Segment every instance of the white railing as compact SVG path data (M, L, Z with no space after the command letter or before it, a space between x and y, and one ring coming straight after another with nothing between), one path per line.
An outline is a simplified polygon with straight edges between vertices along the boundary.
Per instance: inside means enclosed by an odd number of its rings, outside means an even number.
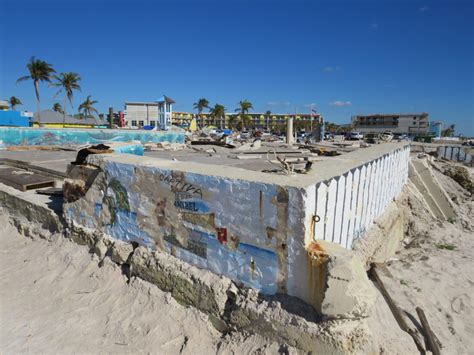
M350 249L353 241L363 235L377 217L383 213L388 204L399 195L408 178L409 146L405 146L388 153L374 160L352 169L344 174L316 184L316 213L313 236L314 240L323 240L340 244L344 247Z

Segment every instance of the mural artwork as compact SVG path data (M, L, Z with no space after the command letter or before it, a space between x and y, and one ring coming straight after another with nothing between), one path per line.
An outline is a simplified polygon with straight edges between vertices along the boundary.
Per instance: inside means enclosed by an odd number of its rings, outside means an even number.
M134 241L149 248L163 250L190 264L224 275L236 281L270 294L277 292L281 277L279 270L281 266L281 259L274 248L268 244L263 247L242 242L242 236L230 231L228 226L219 224L220 214L225 211L215 209L217 196L212 192L188 180L183 172L163 172L156 169L136 168L115 163L107 163L106 173L96 181L96 188L105 192L93 205L92 218L87 218L87 208L81 208L79 203L74 211L66 211L69 217L79 214L82 224L91 227L102 228L108 234L117 239L130 242ZM263 226L266 241L268 231L274 228Z

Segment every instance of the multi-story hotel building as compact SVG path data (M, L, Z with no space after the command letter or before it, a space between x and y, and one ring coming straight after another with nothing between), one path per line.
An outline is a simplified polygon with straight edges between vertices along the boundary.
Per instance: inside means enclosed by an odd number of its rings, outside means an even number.
M265 113L247 113L246 127L249 128L264 130L276 130L276 131L285 129L287 122L290 117L294 118L294 124L297 130L303 129L308 130L315 129L317 125L322 122L322 115L305 113L307 114L297 113L296 115L286 114L274 114L272 113L268 115ZM201 116L197 114L186 112L173 112L173 120L174 124L186 126L194 117L200 126L207 126L212 125L221 128L225 128L234 127L240 120L239 113L226 113L224 118L214 117L209 113L202 113Z
M360 115L352 116L352 123L356 130L364 133L371 132L379 132L390 131L394 133L398 133L411 135L426 134L429 126L429 117L428 113L409 113L407 114L382 114Z

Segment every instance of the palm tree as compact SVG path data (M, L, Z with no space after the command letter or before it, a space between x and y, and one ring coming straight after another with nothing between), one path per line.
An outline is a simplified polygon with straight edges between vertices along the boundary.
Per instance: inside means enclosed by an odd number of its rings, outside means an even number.
M85 118L89 117L93 117L93 113L98 114L98 113L97 109L92 106L96 104L99 102L95 100L91 100L91 95L88 95L84 102L79 105L78 111L83 113Z
M69 72L65 72L67 73L62 73L58 76L54 75L55 82L49 85L56 87L60 87L59 91L57 92L55 96L59 95L60 93L64 91L64 97L63 118L63 128L65 124L67 105L67 99L73 107L73 90L81 90L80 86L78 83L81 79L77 73Z
M63 109L60 103L55 103L52 108L54 112L55 111L56 112L63 113Z
M269 110L268 109L265 113L266 119L266 130L269 131L269 123L271 115L271 111Z
M12 111L15 111L15 107L19 105L22 105L22 103L19 99L14 96L12 96L11 98L10 96L9 103L11 107Z
M200 121L202 121L202 113L205 108L209 108L209 102L208 100L204 98L200 98L197 102L193 104L193 108L198 110L198 116L200 120ZM202 122L201 122L201 126L202 126ZM198 123L198 127L200 126Z
M235 108L235 112L239 112L241 114L239 114L241 122L241 126L242 132L245 128L245 121L247 118L247 114L250 109L253 109L253 107L252 103L247 100L242 100L238 102L239 106L236 110Z
M220 129L223 129L223 119L225 122L225 107L222 105L216 103L214 107L211 110L211 115L212 115L214 119L219 119L220 125Z
M38 123L41 124L40 113L40 105L39 86L39 82L44 82L42 81L50 82L52 74L56 72L52 67L52 65L44 61L37 59L36 60L34 56L30 58L30 62L26 65L29 72L29 75L21 77L17 80L17 83L23 81L31 79L34 85L37 102Z

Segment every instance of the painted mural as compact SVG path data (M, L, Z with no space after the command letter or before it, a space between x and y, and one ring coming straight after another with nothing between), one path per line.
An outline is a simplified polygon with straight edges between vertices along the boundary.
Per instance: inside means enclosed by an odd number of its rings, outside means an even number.
M107 162L103 173L98 176L86 199L82 199L71 204L65 211L68 218L88 227L101 229L114 238L129 242L134 241L149 248L165 251L191 264L225 276L266 293L273 294L285 287L286 279L286 239L286 230L276 218L278 213L287 213L288 199L284 192L268 185L256 186L257 193L252 195L249 184L238 187L216 177L206 177L174 171L166 171L153 167L143 167ZM247 201L240 201L234 206L227 194L237 193L239 188L247 192L241 195ZM255 212L261 217L255 219ZM286 222L287 216L281 215ZM277 232L279 223L281 232Z
M56 145L79 144L95 144L109 142L123 142L138 141L143 144L148 142L155 143L161 142L184 143L184 133L180 131L153 131L131 130L90 129L58 129L36 128L0 127L0 147L5 147L19 145Z

